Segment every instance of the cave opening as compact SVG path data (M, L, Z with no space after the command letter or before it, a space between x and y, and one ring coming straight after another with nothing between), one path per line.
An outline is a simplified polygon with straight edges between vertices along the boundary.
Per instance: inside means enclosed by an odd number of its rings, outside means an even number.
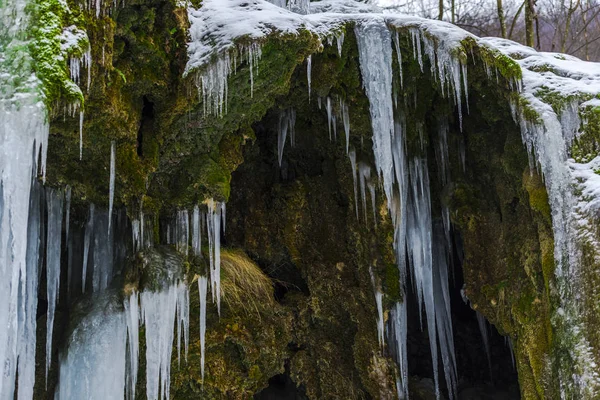
M452 256L449 280L451 310L458 383L458 400L492 399L505 400L520 399L518 378L512 346L509 338L501 335L483 316L472 309L464 293L463 259L462 238L459 231L454 230ZM414 287L409 277L407 292L408 338L407 339L409 382L411 398L421 399L435 393L432 361L426 320L424 313L420 315ZM448 398L447 388L443 376L444 372L441 359L438 365L439 382L444 394Z
M154 107L154 103L149 100L147 96L143 96L143 102L140 122L140 126L138 130L137 139L137 146L136 148L137 154L140 158L144 156L144 152L143 145L145 136L151 134L154 127L155 112Z

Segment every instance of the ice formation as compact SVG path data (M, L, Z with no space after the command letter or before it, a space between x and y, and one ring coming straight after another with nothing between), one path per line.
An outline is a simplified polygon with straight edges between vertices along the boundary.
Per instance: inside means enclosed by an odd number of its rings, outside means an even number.
M207 300L208 280L206 276L201 276L198 278L198 282L200 305L200 334L201 356L201 376L204 380L205 356L205 347L206 325L206 310Z
M198 205L196 205L193 210L192 217L192 246L193 252L195 256L201 256L201 243L202 237L201 224L202 218L200 210Z
M108 229L107 229L109 236L111 229L113 215L112 210L113 212L114 193L115 179L116 169L115 165L116 151L116 145L114 140L111 143L110 165L109 188L109 199L108 222Z
M60 279L61 247L62 226L63 214L63 193L55 190L46 190L48 216L46 250L47 292L48 307L47 314L46 356L46 380L48 376L48 370L51 363L53 336L54 315L58 298Z
M28 400L32 398L35 375L35 341L38 277L37 273L38 241L37 227L41 226L35 186L32 190L32 183L38 171L45 172L45 160L48 131L45 106L39 101L40 83L36 76L31 73L31 57L26 49L20 54L18 69L13 69L14 64L0 58L0 249L0 327L0 375L0 398L13 398L16 378L18 374L18 399ZM10 47L28 49L28 43L23 41L29 21L25 8L27 2L20 0L3 2L3 12L0 16L0 54L9 54Z
M291 147L295 147L295 129L296 113L293 108L289 108L281 111L279 116L278 133L278 158L279 166L281 167L283 152L288 134L289 133Z
M311 82L312 62L312 55L309 55L307 58L307 77L308 93L309 101L310 103L311 91Z
M82 292L85 292L86 285L87 271L89 256L90 243L92 239L92 237L94 226L94 221L95 205L90 203L88 218L85 229L84 243L84 247L82 265Z
M170 372L174 333L174 324L177 315L185 316L184 310L178 310L179 300L182 291L187 291L186 283L179 283L168 287L156 292L146 291L140 293L140 303L141 317L145 326L146 338L146 397L151 400L168 399L170 391ZM189 327L189 322L186 318L184 327Z
M212 300L216 302L218 311L220 315L220 298L221 294L220 283L220 245L221 223L222 219L224 222L225 208L225 203L223 203L209 199L207 202L208 212L206 217L207 219L207 225L209 248L209 259L210 281Z
M493 379L492 370L492 362L490 349L489 336L489 329L487 323L487 321L483 315L477 311L475 311L478 324L484 346L485 351L490 375L490 379Z
M125 386L127 324L125 320L125 315L120 309L115 295L111 293L104 293L97 296L92 303L86 306L90 308L69 337L66 351L60 358L59 384L56 390L55 398L59 400L80 399L100 400L109 399L123 399Z
M135 399L135 393L138 373L139 355L139 324L140 320L139 297L138 293L134 290L130 296L124 300L124 306L127 331L127 345L128 351L127 356L126 383L126 398L129 400Z

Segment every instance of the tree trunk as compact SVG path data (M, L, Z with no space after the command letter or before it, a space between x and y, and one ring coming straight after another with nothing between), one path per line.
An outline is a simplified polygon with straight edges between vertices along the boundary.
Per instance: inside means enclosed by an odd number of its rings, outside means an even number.
M526 0L525 11L525 43L527 46L534 47L534 28L535 8L535 4L534 0Z
M501 35L502 38L506 38L506 24L505 20L503 4L502 0L497 0L497 9L498 17L500 25Z
M439 10L438 19L440 20L444 19L443 18L444 7L443 0L439 0Z

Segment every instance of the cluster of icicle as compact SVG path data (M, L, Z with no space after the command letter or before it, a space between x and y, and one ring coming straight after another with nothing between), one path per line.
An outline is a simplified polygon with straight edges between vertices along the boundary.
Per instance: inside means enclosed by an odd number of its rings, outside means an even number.
M90 399L123 398L134 399L139 363L139 333L141 325L145 327L146 358L146 398L153 400L170 398L170 369L174 339L177 341L177 360L181 361L182 338L186 361L189 343L189 285L181 276L181 264L167 265L172 279L156 291L145 290L140 293L134 291L125 300L122 306L115 300L116 296L111 290L101 291L92 304L92 311L87 313L71 335L66 352L61 356L59 383L56 393L57 399L85 398ZM209 247L210 275L210 286L213 298L219 311L220 297L220 235L222 222L224 230L225 204L208 199L206 211L201 211L199 206L195 206L190 214L187 210L179 210L174 219L166 225L165 237L168 244L173 244L182 255L187 257L190 247L195 257L201 257L202 234L206 231ZM202 378L204 374L206 319L206 308L209 278L201 275L198 279L198 288L200 296L200 333ZM151 225L141 213L140 220L132 221L133 248L137 251L151 246Z
M32 185L39 172L44 176L48 136L47 111L43 103L39 102L40 94L39 80L30 70L31 58L28 53L29 45L25 40L29 24L27 0L9 0L2 3L0 15L0 69L0 328L0 399L32 400L35 377L36 325L40 263L39 228L39 214L30 215L30 209L39 210L38 196L32 194ZM10 58L10 48L19 49L17 62ZM9 54L8 59L4 59L4 54ZM18 62L19 69L13 69Z
M209 115L222 116L227 113L228 85L228 79L231 74L236 71L241 62L245 61L249 64L251 87L251 97L253 96L254 88L254 77L258 72L258 62L262 55L262 51L261 47L257 42L246 46L239 46L231 51L227 50L213 63L207 66L196 78L196 85L203 100L204 114Z
M457 377L450 306L449 267L451 244L448 209L439 210L443 220L436 223L432 217L429 174L425 155L408 157L405 152L405 121L402 112L394 112L395 99L393 94L392 47L394 41L399 63L401 59L397 36L393 36L383 18L374 17L369 20L357 23L356 34L359 51L360 68L366 93L369 100L373 134L373 146L376 173L372 172L370 165L357 161L355 152L350 150L349 155L355 181L355 199L357 174L361 190L361 196L366 219L365 185L369 185L373 205L375 175L380 178L395 228L395 247L402 286L406 291L408 267L414 284L419 309L426 317L429 334L436 394L440 398L440 387L437 368L440 357L450 399L456 397ZM432 60L432 73L437 79L445 94L454 93L452 99L460 111L463 85L466 96L466 73L460 62L427 40L416 30L412 29L414 56L422 66L422 52ZM397 387L399 398L408 398L408 372L406 346L407 335L406 300L394 306L390 314L390 346L395 352L400 371ZM448 129L447 121L441 119L439 123L438 142L435 151L440 173L440 184L445 185L449 182L448 159L446 137Z
M148 399L168 399L170 395L170 371L174 338L177 337L177 354L180 361L183 337L184 356L187 360L189 341L189 290L186 282L176 281L159 291L133 292L124 302L122 306L117 302L118 294L108 289L95 296L91 308L78 324L71 335L65 351L61 356L60 364L59 381L55 398L60 399L134 399L135 395L139 362L139 328L145 326L146 380L146 395Z
M205 202L207 211L202 211L198 205L194 207L191 213L187 210L179 210L173 222L167 225L166 232L167 243L176 245L177 250L187 258L190 244L194 257L202 257L202 236L205 231L208 239L209 269L207 276L202 275L198 277L198 285L200 301L200 331L201 353L201 373L204 377L205 342L206 324L206 309L207 295L210 287L212 300L217 306L217 310L220 315L220 299L221 295L220 272L220 237L221 231L225 231L226 209L225 203L209 199ZM134 242L138 241L134 236Z
M565 397L574 396L584 398L596 398L600 393L600 375L597 371L596 356L586 337L579 302L577 287L580 283L581 247L586 242L596 248L595 229L586 223L591 216L585 206L593 201L585 192L586 178L596 173L581 174L584 169L573 161L568 161L568 150L579 129L580 123L577 104L566 104L558 114L551 107L527 92L527 75L524 70L523 91L522 95L541 117L538 123L527 120L516 103L511 104L515 121L520 127L523 141L530 155L530 169L539 169L544 179L551 211L554 241L555 272L561 303L555 317L564 331L560 333L567 338L562 345L569 347L569 359L559 361L572 367L559 368L561 393ZM574 188L580 188L578 196Z

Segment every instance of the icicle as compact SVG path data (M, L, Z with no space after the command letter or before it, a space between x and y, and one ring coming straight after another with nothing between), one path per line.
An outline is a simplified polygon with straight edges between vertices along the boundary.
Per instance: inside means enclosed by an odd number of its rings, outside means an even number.
M319 95L318 100L318 109L321 110L322 108L322 99Z
M483 315L477 311L475 311L480 332L482 336L482 339L484 346L488 363L490 377L493 381L491 355L489 339L489 332L488 330L487 321Z
M278 140L278 158L279 166L281 167L283 152L288 131L290 135L290 142L292 147L296 146L295 145L295 127L296 113L294 109L290 108L291 109L281 110L279 119Z
M200 301L200 334L201 356L201 375L202 381L204 377L205 361L205 345L206 323L206 313L207 293L208 279L204 276L200 276L198 280L199 295Z
M326 111L327 109L328 124L329 138L331 141L332 137L331 133L332 123L332 111L331 100L329 96L328 96L326 100Z
M367 217L366 194L366 182L370 179L371 175L371 167L363 162L359 162L358 166L359 184L360 182L361 197L364 215L365 223L367 223Z
M38 299L38 264L40 257L40 239L41 227L40 202L40 185L34 182L31 188L28 223L27 227L26 274L20 278L26 282L20 299L25 303L18 310L17 320L18 324L18 335L19 339L17 351L18 357L18 400L28 400L33 398L33 390L35 378L36 322L36 318ZM2 203L0 199L0 208Z
M342 32L336 37L338 53L341 58L342 55L342 51L344 39L344 32Z
M192 221L192 245L193 251L195 256L201 256L201 241L200 218L200 213L198 205L196 205L193 210Z
M514 348L512 338L505 336L505 340L506 344L509 349L511 356L511 360L513 367L513 368L516 372L516 365L515 361Z
M65 206L65 242L67 242L68 244L69 236L70 214L70 210L72 191L70 186L66 186L65 197L65 201L66 205Z
M89 254L89 249L91 240L93 240L94 226L94 216L95 208L94 204L90 204L88 219L85 230L84 241L84 249L82 265L82 292L85 293L86 281L87 269Z
M448 126L448 122L446 118L440 118L437 139L434 149L439 173L438 173L442 186L444 186L448 183L450 179L449 172L449 160L447 138L449 128Z
M407 400L409 395L408 388L408 368L407 337L408 332L407 319L407 314L406 299L401 303L396 303L390 312L391 330L390 335L392 340L391 341L395 350L394 355L399 367L400 373L397 383L398 398L402 400Z
M356 153L354 149L355 148L353 148L349 150L348 155L350 160L352 172L354 192L354 200L356 212L356 216L358 220L359 217L358 206L358 202L357 179L357 170Z
M187 361L188 350L189 346L189 289L185 283L179 283L176 290L177 290L177 342L178 360L178 364L180 363L181 343L181 338L183 335L184 341L184 348L185 360Z
M384 327L383 304L382 302L383 298L383 294L379 287L379 286L376 282L375 277L370 266L369 268L369 272L371 279L375 296L377 310L378 314L377 323L378 338L379 344L383 350L384 344Z
M373 149L376 167L383 180L384 190L388 199L392 198L393 173L392 140L394 125L392 95L392 53L390 33L383 18L374 17L368 21L358 23L355 29L359 51L359 58L364 87L370 103L370 110L373 132Z
M113 241L109 232L108 227L111 218L107 212L96 213L94 237L93 260L92 289L95 292L106 289L112 280L113 274Z
M438 339L446 384L450 400L454 399L457 394L457 383L458 385L456 361L454 350L454 343L451 314L450 294L448 268L449 247L451 245L446 234L445 226L437 222L434 227L433 260L433 290L435 305L435 314Z
M288 127L287 122L282 112L279 118L278 141L278 163L281 168L282 162L283 152L287 135Z
M140 224L141 226L139 219L135 219L131 221L132 227L132 239L133 249L134 253L140 250L141 246L141 237L140 228L141 230Z
M311 79L312 59L312 55L309 55L307 58L307 75L308 93L309 101L310 103L311 91Z
M170 399L170 372L174 333L174 325L177 309L177 285L172 285L158 292L140 292L141 315L145 326L146 344L146 394L148 400Z
M343 122L346 141L346 153L348 154L349 149L350 133L350 122L348 105L345 102L341 101L342 118Z
M114 197L115 177L115 160L116 146L115 141L112 141L111 144L110 170L109 191L109 200L108 223L108 234L110 235L111 226L112 220L112 214Z
M187 210L179 210L177 213L176 226L175 224L176 247L179 252L185 255L187 259L189 248L189 218Z
M127 399L131 400L135 399L135 391L137 382L139 355L139 322L140 318L139 301L138 293L134 290L132 294L124 301L126 324L128 335L128 355L126 389Z
M214 62L208 65L205 71L198 77L199 81L199 86L202 90L203 106L205 115L210 114L221 116L227 112L228 78L231 73L231 61L229 53L226 51Z
M394 39L395 48L397 57L397 61L399 66L399 70L400 86L402 89L403 85L403 80L402 63L402 59L399 40L399 34L396 30L395 34Z
M221 214L225 207L225 205L210 199L207 202L208 209L207 218L207 225L209 244L209 253L210 277L212 300L217 302L217 309L220 316L220 242L221 220Z
M63 211L63 194L59 191L48 189L47 194L48 220L46 251L47 291L48 308L47 313L46 358L46 382L48 377L48 372L51 362L54 316L59 293L60 275L61 242Z
M376 199L375 184L372 180L368 180L367 183L368 189L369 189L373 215L374 221L374 225L377 226L377 218L376 203Z
M79 151L80 149L79 159L82 160L83 144L83 128L84 114L83 109L81 112L80 110L79 127Z
M17 370L23 368L23 381L19 371L19 399L24 399L20 394L32 392L31 360L30 345L21 334L24 329L30 329L30 290L35 281L27 266L30 199L33 178L39 169L45 177L45 163L48 133L47 112L42 101L38 78L33 75L30 68L23 68L7 71L0 65L0 150L0 250L0 335L0 398L13 399ZM27 37L29 7L11 7L11 2L3 2L1 15L3 36L0 53L4 59L0 64L6 65L4 49L18 44L20 60L29 60L27 42L21 41ZM41 165L36 163L41 157Z

